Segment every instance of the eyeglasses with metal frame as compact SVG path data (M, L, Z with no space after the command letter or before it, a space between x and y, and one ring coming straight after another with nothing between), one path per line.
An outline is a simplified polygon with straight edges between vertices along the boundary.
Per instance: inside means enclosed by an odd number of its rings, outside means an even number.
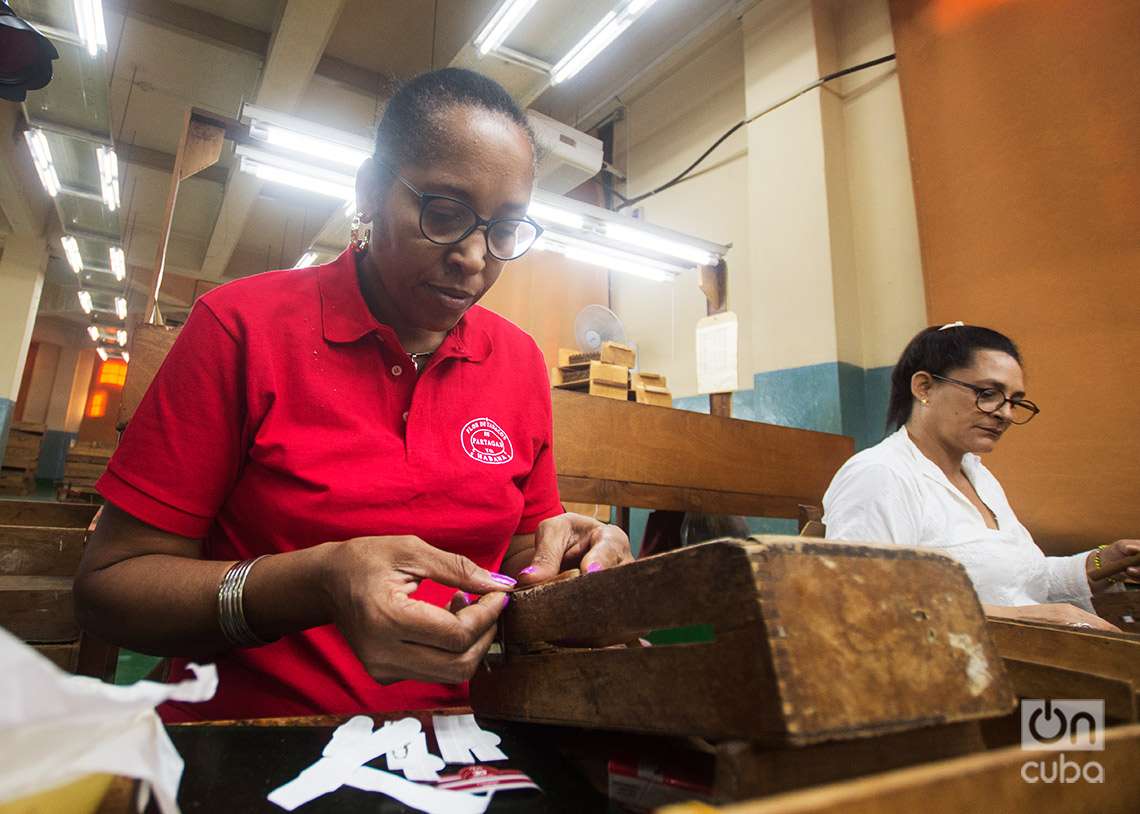
M533 247L544 228L529 217L484 219L467 203L451 196L422 192L392 168L377 161L379 166L394 176L420 200L419 228L422 234L427 240L438 245L452 245L462 242L476 229L483 228L487 251L498 260L507 261L519 258Z
M1011 406L1010 422L1023 426L1040 413L1040 409L1034 402L1024 399L1009 398L1001 390L990 387L983 387L959 380L934 374L930 374L933 379L958 385L974 391L976 395L976 406L982 412L988 414L996 413L1008 402Z

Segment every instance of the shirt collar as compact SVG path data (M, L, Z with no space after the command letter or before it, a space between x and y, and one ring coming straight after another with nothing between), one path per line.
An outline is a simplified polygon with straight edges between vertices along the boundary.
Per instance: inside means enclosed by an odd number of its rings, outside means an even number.
M968 501L958 488L951 483L944 472L920 450L910 437L905 425L895 433L895 437L903 447L914 463L924 475L931 478L952 492L956 496ZM977 475L980 459L975 453L964 453L961 463L961 467L976 490L980 492Z
M331 262L317 267L318 283L320 293L323 336L329 343L353 343L370 333L375 333L380 339L396 348L401 347L394 330L389 326L378 321L368 308L361 292L357 275L355 250L350 246ZM436 353L437 357L457 357L479 362L487 358L493 348L491 338L483 324L483 309L473 306L452 329Z

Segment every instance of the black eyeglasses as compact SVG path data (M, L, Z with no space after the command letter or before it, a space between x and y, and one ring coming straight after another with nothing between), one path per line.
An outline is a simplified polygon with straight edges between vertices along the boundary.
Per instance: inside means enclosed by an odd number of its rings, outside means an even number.
M483 227L487 250L492 256L501 261L509 261L522 256L532 247L543 231L542 227L528 217L483 219L467 202L448 196L421 192L407 180L386 165L380 164L382 168L391 173L420 200L420 212L419 225L421 232L426 239L438 245L453 245L461 242L477 229Z
M1012 399L1005 396L1004 392L995 388L982 387L952 378L929 374L936 380L951 383L973 390L976 395L976 406L982 412L988 414L996 413L1008 402L1011 406L1011 414L1010 421L1015 424L1022 425L1027 423L1040 412L1039 407L1033 402L1023 399Z

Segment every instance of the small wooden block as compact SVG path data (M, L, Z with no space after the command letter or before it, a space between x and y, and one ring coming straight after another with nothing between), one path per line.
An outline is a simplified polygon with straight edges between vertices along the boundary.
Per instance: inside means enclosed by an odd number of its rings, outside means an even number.
M616 342L604 342L600 350L591 352L586 352L564 348L559 348L559 366L565 366L579 364L594 360L630 368L634 367L636 363L636 352L632 347Z
M800 745L1003 715L1015 704L1000 658L990 643L980 605L962 565L933 552L895 547L817 542L800 538L756 537L748 541L717 541L641 560L561 584L539 586L515 593L500 622L507 655L490 657L471 683L472 705L479 714L527 721L645 732L757 740L770 745ZM681 645L517 655L510 646L563 641L632 641L647 631L695 627L710 628L712 639Z
M598 361L592 361L578 365L569 365L552 369L552 385L556 386L566 384L587 381L599 381L618 385L624 388L628 387L629 375L628 369L621 366Z
M647 372L631 372L631 388L636 389L647 387L656 387L666 389L667 385L666 376L663 374Z
M671 393L660 388L650 387L645 387L631 391L634 396L634 400L638 403L664 407L673 407L673 402Z

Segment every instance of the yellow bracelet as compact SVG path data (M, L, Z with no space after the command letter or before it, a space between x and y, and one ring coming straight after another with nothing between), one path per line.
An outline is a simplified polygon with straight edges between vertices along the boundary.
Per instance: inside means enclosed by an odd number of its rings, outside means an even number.
M1103 544L1098 546L1094 555L1093 561L1094 563L1094 570L1098 570L1102 567L1101 558L1100 552L1108 546L1107 544Z

